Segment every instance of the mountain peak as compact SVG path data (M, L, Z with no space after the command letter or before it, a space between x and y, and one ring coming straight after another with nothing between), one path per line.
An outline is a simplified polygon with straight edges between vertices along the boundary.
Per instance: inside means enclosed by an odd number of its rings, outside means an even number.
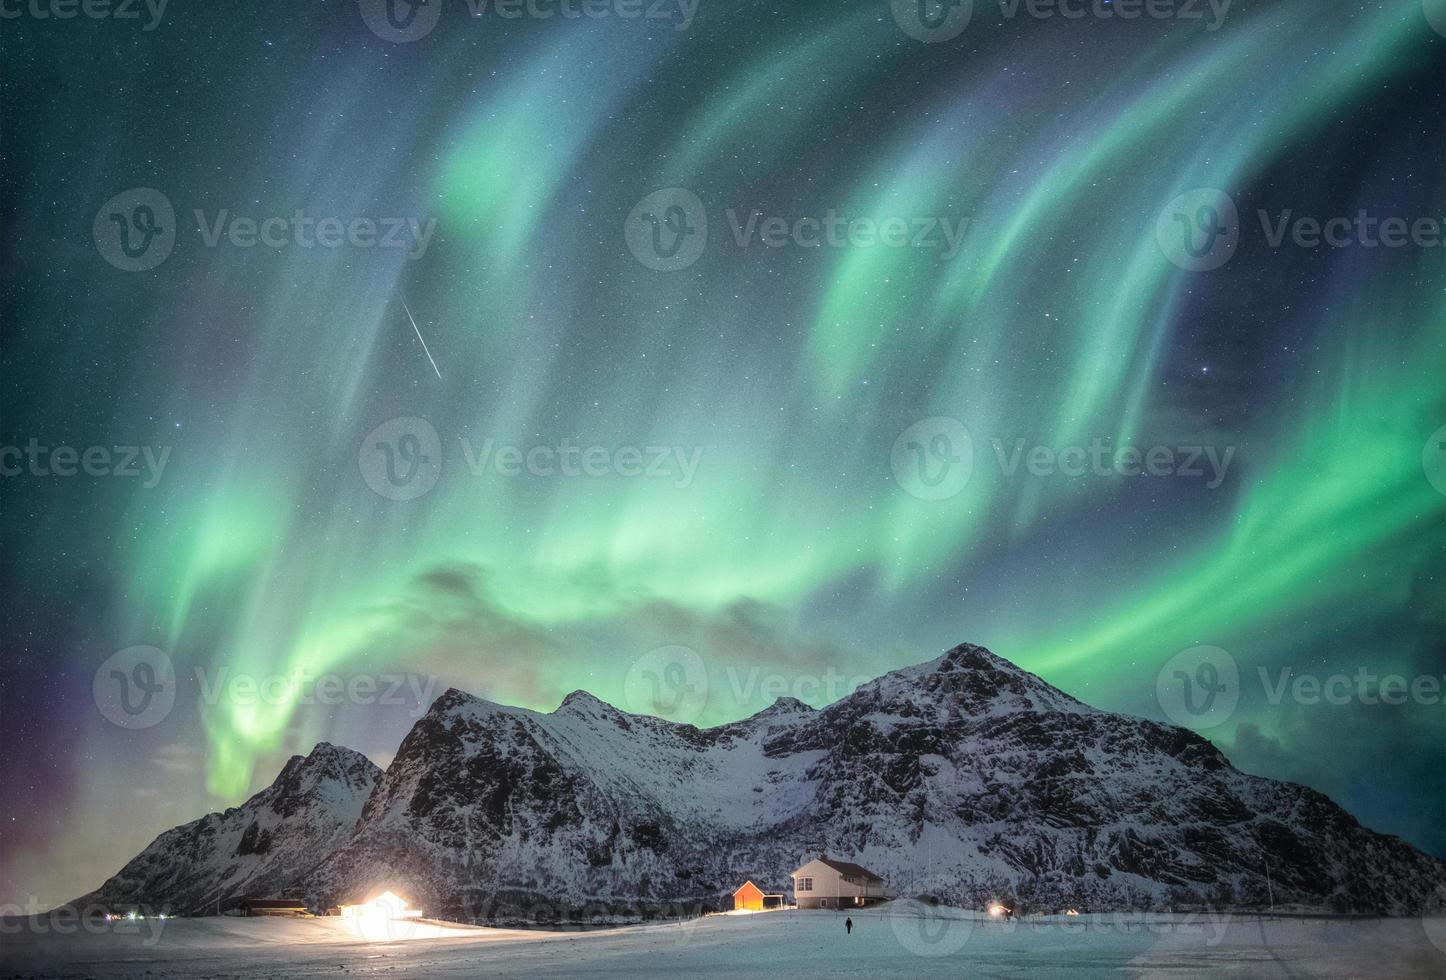
M1095 710L1006 659L977 644L961 643L932 661L895 670L860 687L853 697L869 702L883 701L917 710L922 698L943 708L962 711L973 716L995 716L1021 711L1091 712Z
M601 704L605 707L613 707L601 698L586 691L582 688L578 688L562 700L562 704L556 706L564 709L570 705L582 705Z
M349 796L352 790L364 786L369 790L382 770L363 754L352 749L323 741L316 744L308 755L292 755L273 783L254 798L267 797L271 805L286 810L295 809L295 799L319 793L324 796Z
M566 696L552 715L570 715L591 718L605 718L625 728L628 723L624 712L607 702L584 690L579 689L573 691Z
M341 759L345 761L351 761L351 757L362 755L354 750L325 741L318 741L304 759L309 762L316 761L329 761L335 759Z
M971 643L960 643L929 664L938 672L944 672L963 669L986 670L999 670L1021 674L1026 673L1016 665L982 646Z
M818 713L816 709L793 697L787 696L780 696L769 706L739 721L720 726L719 731L744 730L754 727L756 723L763 723L771 726L777 723L785 723Z
M486 704L481 698L455 687L450 687L434 700L428 710L428 714L445 712L463 705Z
M798 714L811 714L815 712L814 708L796 698L789 696L780 696L770 706L757 713L754 717L773 717Z
M345 746L341 746L325 741L319 741L305 757L295 756L306 768L321 766L338 766L345 771L375 771L379 773L380 769L363 753Z

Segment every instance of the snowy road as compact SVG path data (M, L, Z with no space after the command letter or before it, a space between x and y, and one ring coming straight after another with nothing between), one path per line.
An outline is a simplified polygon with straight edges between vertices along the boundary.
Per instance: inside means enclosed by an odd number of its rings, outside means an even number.
M130 934L78 932L62 936L10 923L0 941L0 976L170 980L183 977L294 979L322 976L407 978L727 976L731 980L785 976L1069 978L1126 977L1351 978L1355 977L1438 978L1446 974L1446 920L1332 920L1204 916L1086 916L1005 923L905 906L854 913L855 933L845 936L841 914L814 911L717 916L683 922L583 932L523 932L511 930L423 927L427 935L394 942L368 942L351 937L340 920L195 919L152 922Z

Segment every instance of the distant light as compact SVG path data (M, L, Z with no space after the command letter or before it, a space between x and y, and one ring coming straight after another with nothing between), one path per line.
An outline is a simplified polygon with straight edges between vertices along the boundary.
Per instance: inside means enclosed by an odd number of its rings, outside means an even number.
M136 912L132 911L127 914L127 919L133 921L137 918Z
M1075 909L1071 908L1066 910L1065 915L1068 916L1078 916L1080 913Z
M991 917L1000 917L1006 914L1007 910L1002 904L995 903L988 906L988 912Z

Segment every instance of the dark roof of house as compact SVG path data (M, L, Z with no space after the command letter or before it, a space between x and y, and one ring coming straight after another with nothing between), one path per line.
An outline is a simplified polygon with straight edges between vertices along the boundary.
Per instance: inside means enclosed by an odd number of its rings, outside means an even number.
M817 860L843 875L860 877L880 882L884 879L855 863L840 861L820 855Z
M298 899L246 899L246 905L251 908L272 909L281 909L306 908L305 902Z

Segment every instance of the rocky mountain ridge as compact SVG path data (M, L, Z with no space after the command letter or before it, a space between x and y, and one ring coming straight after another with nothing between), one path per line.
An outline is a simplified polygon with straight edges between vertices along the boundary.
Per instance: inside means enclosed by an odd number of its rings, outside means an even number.
M1307 788L1240 773L1213 744L1188 730L1092 708L979 646L964 644L927 663L887 673L821 710L787 698L748 718L707 729L624 712L579 690L549 714L495 704L451 688L412 728L358 810L353 827L284 885L319 904L355 900L382 888L401 889L432 914L468 919L494 918L503 903L573 909L593 904L714 906L746 878L769 890L787 891L789 871L820 851L857 862L882 875L895 895L923 895L974 907L1004 895L1033 908L1263 907L1268 901L1342 911L1410 913L1446 898L1446 864L1395 838L1371 832L1324 796ZM164 874L144 877L153 898L166 894Z

